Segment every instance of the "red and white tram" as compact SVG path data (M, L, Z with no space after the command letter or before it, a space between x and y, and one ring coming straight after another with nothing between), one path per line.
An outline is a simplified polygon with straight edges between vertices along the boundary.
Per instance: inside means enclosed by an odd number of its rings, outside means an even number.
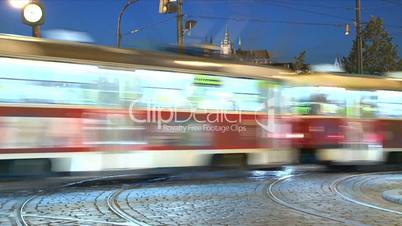
M396 80L330 75L296 75L282 69L244 65L226 61L95 46L82 44L59 42L3 35L0 40L0 170L12 171L19 166L28 166L30 161L43 160L52 171L85 171L214 165L233 163L252 166L298 162L298 151L302 149L302 154L314 151L322 161L383 161L385 151L402 152L401 134L402 116L402 83Z
M382 78L368 77L358 77L354 75L336 75L320 74L318 75L304 75L291 78L293 87L283 89L282 95L286 96L293 101L283 104L295 112L290 119L293 134L300 134L300 139L294 139L291 146L300 150L302 160L308 160L304 156L311 157L312 152L318 160L327 162L360 164L389 162L402 163L402 94L401 90L402 80L389 77ZM306 84L302 86L294 83Z

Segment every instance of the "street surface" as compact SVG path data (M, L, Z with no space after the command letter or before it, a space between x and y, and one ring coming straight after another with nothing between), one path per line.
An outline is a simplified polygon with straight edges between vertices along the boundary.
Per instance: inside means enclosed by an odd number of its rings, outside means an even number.
M384 191L402 187L402 172L374 173L333 173L311 170L297 170L290 167L275 171L239 171L192 173L167 177L162 175L139 179L134 179L127 175L117 175L113 177L57 177L27 180L20 182L4 179L0 183L0 225L282 225L402 225L402 205L385 200L382 196Z

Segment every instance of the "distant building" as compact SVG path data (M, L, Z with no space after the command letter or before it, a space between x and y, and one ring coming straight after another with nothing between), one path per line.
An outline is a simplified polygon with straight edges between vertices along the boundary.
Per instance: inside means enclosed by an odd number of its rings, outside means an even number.
M229 35L227 24L226 26L224 38L221 42L220 49L221 47L220 53L221 55L228 56L232 55L234 52L233 44L231 39L230 38L230 33Z
M264 50L244 50L238 49L235 54L235 57L239 59L240 61L245 62L252 64L271 64L271 58L270 54L266 49Z
M232 40L227 26L226 27L224 37L219 46L214 45L212 37L206 36L204 41L198 46L203 49L203 56L210 57L222 57L229 58L243 62L251 64L271 64L271 55L268 50L264 49L250 50L245 50L242 46L242 42L241 38L238 39L237 50Z
M223 56L229 56L238 60L244 62L252 64L270 64L271 62L271 55L266 49L262 50L243 50L242 47L242 41L240 37L239 37L237 49L236 50L233 42L230 37L230 34L228 30L228 27L226 26L224 38L221 42L220 49L220 54Z

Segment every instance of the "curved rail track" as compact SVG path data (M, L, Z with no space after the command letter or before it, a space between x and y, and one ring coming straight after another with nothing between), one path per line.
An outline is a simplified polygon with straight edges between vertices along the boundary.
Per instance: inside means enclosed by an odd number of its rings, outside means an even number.
M142 226L146 226L149 225L145 223L137 220L123 210L120 206L118 200L119 195L127 189L119 189L109 195L107 199L107 202L109 209L117 215L129 222L129 225Z
M49 215L33 214L26 214L25 211L26 207L35 199L41 196L55 192L60 189L69 187L78 186L86 183L90 183L100 181L107 179L115 179L128 176L130 175L116 175L112 176L107 176L81 180L73 182L60 186L46 190L42 190L35 194L27 198L16 207L14 211L16 216L16 225L21 226L26 226L30 225L26 218L31 217L47 219L52 220L63 220L73 222L92 223L96 224L119 225L129 225L144 226L148 224L138 221L132 217L123 210L120 207L117 199L120 193L121 193L127 189L116 188L116 190L111 192L107 197L106 203L108 208L115 214L128 222L121 222L105 221L90 219L83 219L72 217L53 216ZM150 180L155 180L155 177L151 177Z
M291 196L288 199L283 192L281 186L287 187L291 185L285 185L286 182L290 183L293 178L296 182L291 186L299 186L304 177L307 179L310 174L306 173L281 177L268 184L265 191L267 196L273 201L283 207L294 210L301 213L321 218L335 223L349 225L365 225L369 223L361 218L356 218L351 215L333 214L334 208L335 207L336 211L343 212L342 209L348 208L348 203L352 203L361 207L358 212L364 212L364 208L369 208L387 213L388 214L397 214L397 219L402 215L402 211L398 209L392 209L392 203L389 207L383 200L379 200L375 193L371 194L372 193L365 194L363 190L358 190L356 194L362 194L363 195L361 199L352 197L354 193L343 192L340 186L347 182L358 185L363 182L359 180L370 181L374 179L368 178L362 178L356 181L347 181L349 180L364 176L377 176L394 174L402 172L383 172L379 173L366 173L342 176L328 181L327 183L319 185L314 185L314 180L305 183L310 183L312 188L316 187L321 190L321 195L316 195L312 193L311 197L304 201L299 201L293 196L294 192L299 192L296 188L289 191ZM324 202L328 202L324 200L333 200L333 207L319 207L315 203ZM368 186L373 192L378 192L379 187L370 187L376 183L381 184L377 182L365 186L366 190ZM328 199L321 200L328 191ZM300 191L301 192L309 192L310 190L305 189ZM320 192L317 189L310 192ZM311 174L311 178L317 175ZM346 184L346 186L350 186L350 184ZM371 197L373 199L366 199ZM301 193L300 195L304 197Z
M378 210L392 213L400 215L402 215L402 211L399 211L387 208L382 207L368 203L360 201L356 199L354 199L346 195L339 191L338 186L343 182L350 179L367 175L382 175L385 173L364 173L366 174L361 174L351 175L339 178L333 182L330 186L330 189L339 196L348 201L359 205ZM402 173L402 172L389 172L386 174L394 173L392 174L398 173Z
M274 186L295 176L293 175L288 175L290 176L286 176L279 178L270 184L268 186L266 192L267 196L272 200L278 204L284 207L295 210L295 211L310 215L321 218L339 223L351 225L361 225L354 222L352 222L344 219L338 218L336 218L322 214L317 211L312 211L304 209L292 204L285 201L276 196L273 190Z

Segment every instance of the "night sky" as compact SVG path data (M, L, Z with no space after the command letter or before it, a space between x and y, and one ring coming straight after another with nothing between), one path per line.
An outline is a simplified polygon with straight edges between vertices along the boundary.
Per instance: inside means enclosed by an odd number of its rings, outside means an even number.
M291 61L293 57L303 50L307 50L307 63L333 63L336 56L346 56L350 49L354 35L354 28L351 36L344 36L344 23L353 24L355 1L351 0L184 0L183 9L186 19L194 19L198 21L197 26L190 33L185 35L185 44L201 43L208 37L212 36L215 44L219 44L224 34L226 24L236 45L240 36L244 49L267 49L272 52L274 61ZM116 42L116 31L117 17L126 0L42 0L46 8L46 22L42 30L64 29L87 32L97 44L114 46ZM124 34L121 46L149 49L176 44L176 23L175 14L158 14L159 0L139 0L136 4L132 5L124 16L122 24L122 32L126 33L132 29L141 28L140 32L133 34ZM370 16L379 16L385 20L385 27L391 34L401 53L402 45L402 0L362 0L362 22L367 22ZM31 35L31 28L21 23L20 14L18 9L11 8L7 0L0 0L0 32L24 35Z

